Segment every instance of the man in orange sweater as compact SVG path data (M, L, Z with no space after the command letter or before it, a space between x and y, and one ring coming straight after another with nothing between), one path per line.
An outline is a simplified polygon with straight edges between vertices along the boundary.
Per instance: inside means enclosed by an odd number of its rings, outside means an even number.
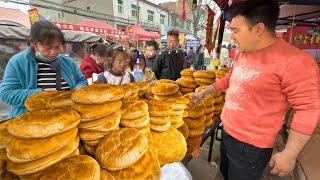
M272 0L247 0L237 6L234 12L230 27L232 31L232 38L238 45L240 52L236 55L233 66L224 78L207 87L204 91L195 94L193 100L197 102L210 92L227 90L225 104L221 116L223 127L221 147L221 158L220 169L225 179L238 180L245 180L260 179L265 167L269 164L272 168L271 172L280 176L284 176L291 172L294 168L297 157L313 133L320 116L320 88L319 71L314 59L309 55L298 49L291 46L282 39L276 38L275 28L279 13L279 5ZM284 116L290 105L295 111L287 143L284 150L272 155L272 147L279 131L284 123Z

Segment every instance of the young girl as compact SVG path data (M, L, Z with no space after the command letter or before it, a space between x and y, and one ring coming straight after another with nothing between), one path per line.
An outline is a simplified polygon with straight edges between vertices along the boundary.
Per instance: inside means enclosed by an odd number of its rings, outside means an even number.
M108 59L110 68L104 72L99 74L98 77L98 82L101 83L106 83L116 85L127 84L135 81L132 74L126 71L125 71L129 63L129 55L128 53L123 46L117 45L112 45L108 48L109 60Z
M148 68L146 68L146 60L144 54L137 50L131 50L130 53L130 58L129 69L128 67L127 71L133 74L134 72L135 65L137 65L137 60L139 57L140 68L142 69L143 73L143 81L151 82L156 80L154 72L152 72L152 70Z

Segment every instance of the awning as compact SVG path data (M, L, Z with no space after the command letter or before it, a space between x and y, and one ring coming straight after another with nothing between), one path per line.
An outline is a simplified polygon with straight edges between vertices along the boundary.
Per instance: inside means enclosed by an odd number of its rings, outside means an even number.
M10 26L0 25L0 39L11 39L24 40L28 40L30 31L30 28L24 27L18 27ZM69 42L95 42L102 38L98 35L93 33L87 32L74 31L66 30L62 30L63 33L66 41Z
M103 21L94 20L86 19L84 20L77 25L91 27L106 29L109 30L117 30L117 29Z
M30 23L29 16L18 9L14 9L10 8L0 7L0 12L1 16L0 17L0 21L9 21L14 22L21 26L30 27Z
M144 30L141 26L137 25L129 25L127 28L127 32L135 33L135 35L139 40L143 40L158 39L160 38L160 34L155 32L151 32Z

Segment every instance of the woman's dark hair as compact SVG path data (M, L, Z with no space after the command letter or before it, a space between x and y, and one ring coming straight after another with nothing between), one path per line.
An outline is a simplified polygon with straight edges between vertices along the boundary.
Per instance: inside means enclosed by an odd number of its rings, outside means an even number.
M132 72L134 69L134 65L136 64L137 60L138 56L137 58L138 54L136 53L139 53L139 57L140 55L139 60L141 64L141 62L145 64L143 65L146 65L146 60L144 54L139 51L135 49L133 50L131 50L129 54L130 54L130 58L129 67Z
M63 34L61 30L55 25L48 21L39 21L35 23L34 23L31 28L30 37L32 39L33 43L39 43L37 42L50 44L56 38L63 44L65 43L65 39Z
M106 44L102 43L96 43L92 44L92 45L88 47L88 50L89 54L98 55L106 57L108 56L108 46Z

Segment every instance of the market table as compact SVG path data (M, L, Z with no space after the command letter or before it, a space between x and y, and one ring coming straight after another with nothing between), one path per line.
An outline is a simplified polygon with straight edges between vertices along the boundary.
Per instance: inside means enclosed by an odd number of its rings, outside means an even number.
M216 133L215 133L217 128L218 130L219 125L221 122L220 115L215 118L215 124L206 128L204 132L204 133L201 138L200 147L204 144L206 140L210 137L210 145L208 155L208 162L210 163L212 158L213 144L215 137ZM192 158L192 155L188 155L190 156L186 156L181 162L185 165L187 165Z

